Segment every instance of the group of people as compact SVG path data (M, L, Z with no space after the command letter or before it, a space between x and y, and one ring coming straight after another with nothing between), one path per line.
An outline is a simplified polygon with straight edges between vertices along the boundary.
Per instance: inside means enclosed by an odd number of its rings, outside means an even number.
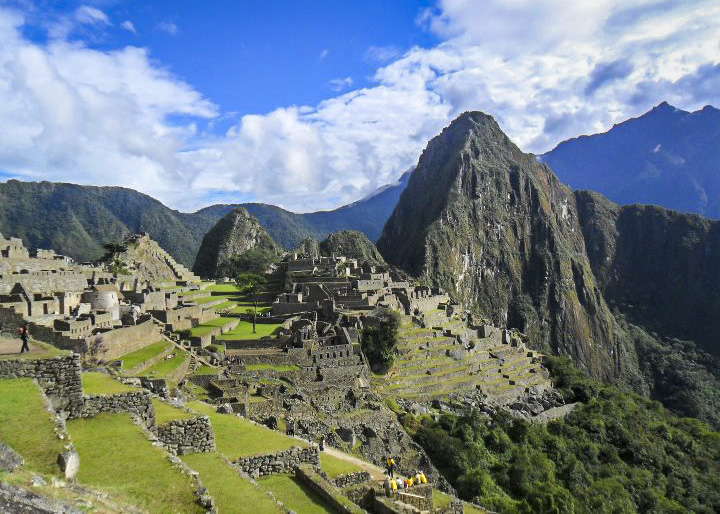
M399 490L411 488L411 487L429 483L423 471L416 471L415 475L405 479L399 477L393 478L388 475L384 485L386 493L389 496L395 493Z

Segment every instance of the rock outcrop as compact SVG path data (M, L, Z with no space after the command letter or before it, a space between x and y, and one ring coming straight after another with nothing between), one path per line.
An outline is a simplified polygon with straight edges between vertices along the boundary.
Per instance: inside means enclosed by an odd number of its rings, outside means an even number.
M204 277L218 277L227 275L230 270L230 265L233 258L254 249L276 255L282 251L256 219L251 216L245 208L236 208L218 221L204 237L193 268L194 272Z
M490 319L494 324L520 329L535 345L568 355L595 376L608 379L624 375L626 342L597 285L587 256L573 192L559 181L548 167L538 162L533 155L523 153L502 131L492 117L478 112L463 114L428 144L393 214L386 225L378 245L386 259L433 284L443 288L474 311Z
M385 265L385 261L375 245L371 242L365 234L361 232L352 230L344 230L330 234L325 240L320 243L319 247L321 254L328 256L337 255L341 255L374 264Z

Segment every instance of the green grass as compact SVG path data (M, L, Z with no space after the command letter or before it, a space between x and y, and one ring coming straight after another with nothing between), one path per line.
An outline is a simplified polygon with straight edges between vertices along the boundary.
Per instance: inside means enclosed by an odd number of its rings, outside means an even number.
M453 497L447 494L436 489L433 489L433 507L436 509L443 509L447 507L453 501Z
M287 475L271 475L258 479L258 483L264 488L272 492L276 497L290 509L303 514L315 514L334 513L315 493L305 487L294 477Z
M219 512L236 513L282 513L283 511L263 490L244 479L222 459L220 455L213 453L199 453L180 457L185 463L200 474L200 479L204 486L208 488L210 495L215 499Z
M292 371L298 371L301 369L295 365L283 365L261 364L251 364L246 366L246 371L275 371L279 372Z
M340 476L360 471L363 469L352 463L348 462L326 453L320 453L320 466L330 478L336 478Z
M50 413L46 410L41 391L31 379L8 379L0 381L0 440L10 446L24 458L26 467L38 472L49 474L59 474L59 469L56 464L56 458L62 451L62 445L54 433L54 421Z
M136 391L139 389L125 384L104 373L98 372L82 372L82 384L84 394L96 394L103 395L116 394Z
M234 284L216 284L206 288L205 290L211 292L234 293L240 293L240 289Z
M241 321L236 328L222 335L217 336L217 340L246 340L263 338L273 336L283 324L256 324L256 333L253 333L253 326L252 322L245 321Z
M218 372L218 368L213 366L203 365L201 365L195 370L193 374L196 375L206 375L217 374Z
M191 300L191 301L195 302L200 305L220 300L223 300L228 301L228 298L223 296L208 296L206 297L195 298Z
M153 446L139 427L133 424L128 414L101 413L93 418L68 421L67 426L80 457L81 464L77 480L82 483L101 488L127 502L132 503L149 512L166 513L198 513L203 511L195 502L189 479L173 468L161 448Z
M236 320L236 318L219 317L201 324L191 329L190 332L192 336L201 336L209 333L215 329L223 327Z
M188 358L188 354L182 350L177 349L173 351L173 357L169 359L164 359L142 372L139 376L143 376L155 378L163 378L179 367Z
M38 354L34 353L32 354L27 352L21 354L19 353L22 343L20 339L17 339L17 353L0 355L0 360L7 359L27 359L50 358L60 356L71 355L72 352L59 349L47 343L42 342L30 339L29 344L38 346L45 352Z
M237 302L233 301L226 301L213 307L216 311L233 309L237 304Z
M123 370L129 370L154 357L160 354L172 345L170 342L164 341L158 341L138 350L125 355L121 358L123 362Z
M217 414L213 407L204 403L194 401L187 403L188 407L202 414L209 416L214 430L216 443L217 451L232 460L242 457L276 452L288 449L292 446L306 447L307 443L294 438L290 438L278 432L250 422L246 419L230 414Z
M252 313L253 308L252 304L244 303L239 303L237 307L229 311L234 314L244 314L248 313L248 308ZM264 304L258 304L257 314L262 314L267 313L271 311L271 306Z
M156 398L152 398L152 402L155 410L156 422L159 425L170 421L188 419L196 416L171 405Z

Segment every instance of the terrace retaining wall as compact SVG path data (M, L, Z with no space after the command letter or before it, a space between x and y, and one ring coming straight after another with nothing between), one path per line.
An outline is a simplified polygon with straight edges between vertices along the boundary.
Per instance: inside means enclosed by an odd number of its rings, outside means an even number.
M295 468L301 464L307 463L314 465L319 465L319 453L317 445L306 448L302 448L294 446L287 450L271 454L265 454L237 459L234 464L243 472L254 478L265 475L294 472Z
M167 423L157 426L156 436L166 449L172 453L178 455L193 453L212 452L216 451L214 433L208 416L201 416L188 419L171 421Z

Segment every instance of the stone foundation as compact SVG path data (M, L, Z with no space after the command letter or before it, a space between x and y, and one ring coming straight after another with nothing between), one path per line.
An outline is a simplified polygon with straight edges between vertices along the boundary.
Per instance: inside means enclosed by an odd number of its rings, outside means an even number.
M201 416L189 419L172 421L157 426L156 436L167 450L176 455L182 455L191 453L214 452L216 448L215 446L214 433L208 416Z
M319 452L316 446L302 449L293 445L290 449L272 454L258 455L239 459L233 463L238 467L238 469L254 478L265 475L284 473L293 473L296 467L304 463L315 465L319 465Z

